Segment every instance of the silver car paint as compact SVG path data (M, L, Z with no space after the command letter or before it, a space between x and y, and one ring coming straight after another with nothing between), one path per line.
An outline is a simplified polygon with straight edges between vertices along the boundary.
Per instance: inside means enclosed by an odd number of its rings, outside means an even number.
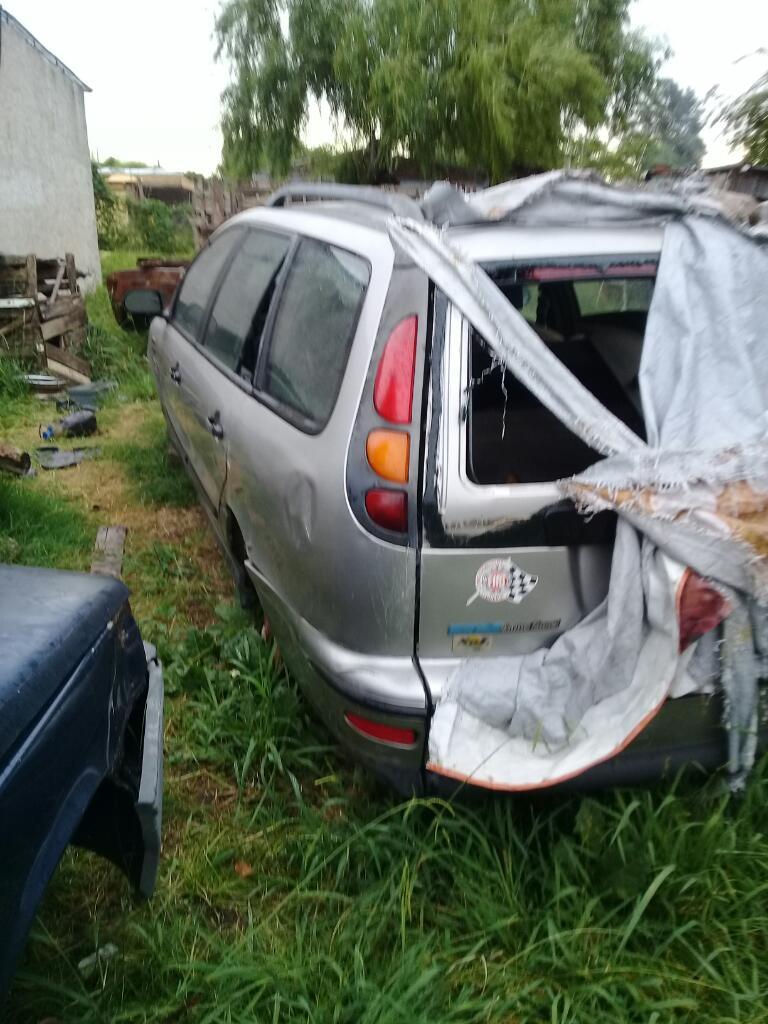
M246 567L272 624L288 664L331 729L369 763L379 760L409 769L422 765L423 719L459 659L451 647L445 624L464 620L477 566L503 550L442 550L424 545L421 556L421 592L417 603L417 551L372 537L355 520L346 497L345 472L348 448L393 267L394 253L382 224L367 228L306 207L251 210L228 223L294 232L344 247L368 259L373 272L337 402L326 428L316 436L303 433L249 393L244 385L164 321L156 320L151 328L150 353L165 414L209 499L220 539L227 538L226 518L231 512L243 533L247 555ZM450 311L444 368L446 401L441 412L441 512L447 520L464 524L501 517L523 519L557 498L555 488L547 484L477 487L463 473L466 438L460 408L467 375L467 332L459 314ZM455 238L472 258L482 261L654 252L660 248L661 232L656 229L628 232L621 228L532 230L498 226L455 229ZM563 629L599 601L604 593L609 552L540 548L514 551L515 560L542 578L532 596L515 610L523 618L560 619ZM416 729L420 741L411 751L391 750L353 733L344 724L344 708L376 709L384 721L389 711ZM509 649L526 650L550 638L550 634L532 633L505 636ZM218 411L224 436L217 442L206 431L207 417ZM170 380L170 370L177 362L188 391ZM418 666L414 658L415 620L419 603ZM413 446L411 471L417 474L419 453Z

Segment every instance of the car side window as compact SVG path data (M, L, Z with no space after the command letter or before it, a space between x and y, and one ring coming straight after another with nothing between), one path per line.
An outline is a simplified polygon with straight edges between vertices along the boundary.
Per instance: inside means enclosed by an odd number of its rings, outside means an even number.
M370 278L370 267L366 260L327 243L306 239L301 242L290 267L272 332L266 363L263 386L265 392L320 430L328 421L337 397L366 289Z
M288 236L260 230L249 230L231 262L214 304L204 340L205 349L226 367L250 379L254 369L256 355L277 276L292 242Z
M173 323L195 340L200 340L209 299L225 264L237 240L240 236L240 231L229 230L224 232L207 247L200 252L185 274L174 306Z

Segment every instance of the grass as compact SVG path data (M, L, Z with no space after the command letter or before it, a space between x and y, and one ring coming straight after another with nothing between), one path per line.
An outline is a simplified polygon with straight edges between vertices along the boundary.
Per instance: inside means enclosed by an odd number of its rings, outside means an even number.
M354 1024L473 1024L482 1022L571 1024L768 1021L768 840L765 822L768 764L759 765L742 800L728 801L717 780L683 779L653 789L611 792L597 796L477 797L471 801L399 800L344 757L317 725L273 648L233 603L225 571L181 470L168 456L157 403L122 395L100 413L102 458L73 470L1 484L0 552L14 560L81 567L99 523L124 521L129 529L124 571L144 636L159 643L166 674L166 811L163 859L157 893L149 904L137 899L115 869L85 852L67 854L45 898L2 1019L10 1024L55 1020L64 1024L242 1024L261 1021ZM84 974L77 963L109 943L118 953ZM31 413L16 426L19 441L33 435ZM116 351L124 344L111 329Z

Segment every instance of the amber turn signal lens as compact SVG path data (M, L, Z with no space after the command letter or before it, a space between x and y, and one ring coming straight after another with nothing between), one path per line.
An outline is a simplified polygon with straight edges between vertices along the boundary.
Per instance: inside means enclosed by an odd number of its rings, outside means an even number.
M369 463L374 471L384 479L399 483L404 483L408 482L409 462L409 435L402 432L383 429L372 430L368 437L366 447L366 452Z
M366 510L372 521L385 529L401 533L406 533L408 529L408 511L407 496L405 492L381 489L372 489L367 492L365 499Z

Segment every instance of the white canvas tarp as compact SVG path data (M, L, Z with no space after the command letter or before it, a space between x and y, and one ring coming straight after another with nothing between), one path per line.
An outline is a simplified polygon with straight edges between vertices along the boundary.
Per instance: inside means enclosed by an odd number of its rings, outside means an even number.
M680 656L671 558L717 583L733 608L724 628L722 682L727 698L732 773L740 779L754 758L757 680L763 669L768 571L768 253L755 240L725 220L707 199L609 187L588 176L555 172L465 197L443 185L425 196L425 210L438 225L504 218L524 225L664 224L664 240L641 361L640 386L648 440L644 443L574 378L484 273L431 224L392 219L391 237L437 284L486 340L495 354L557 418L607 458L560 486L585 511L608 507L620 513L608 593L602 604L548 647L522 656L466 660L455 673L437 705L430 733L430 767L484 785L515 789L545 786L572 777L618 752L647 724L669 695L690 686L689 671L702 679L712 673L711 647Z

